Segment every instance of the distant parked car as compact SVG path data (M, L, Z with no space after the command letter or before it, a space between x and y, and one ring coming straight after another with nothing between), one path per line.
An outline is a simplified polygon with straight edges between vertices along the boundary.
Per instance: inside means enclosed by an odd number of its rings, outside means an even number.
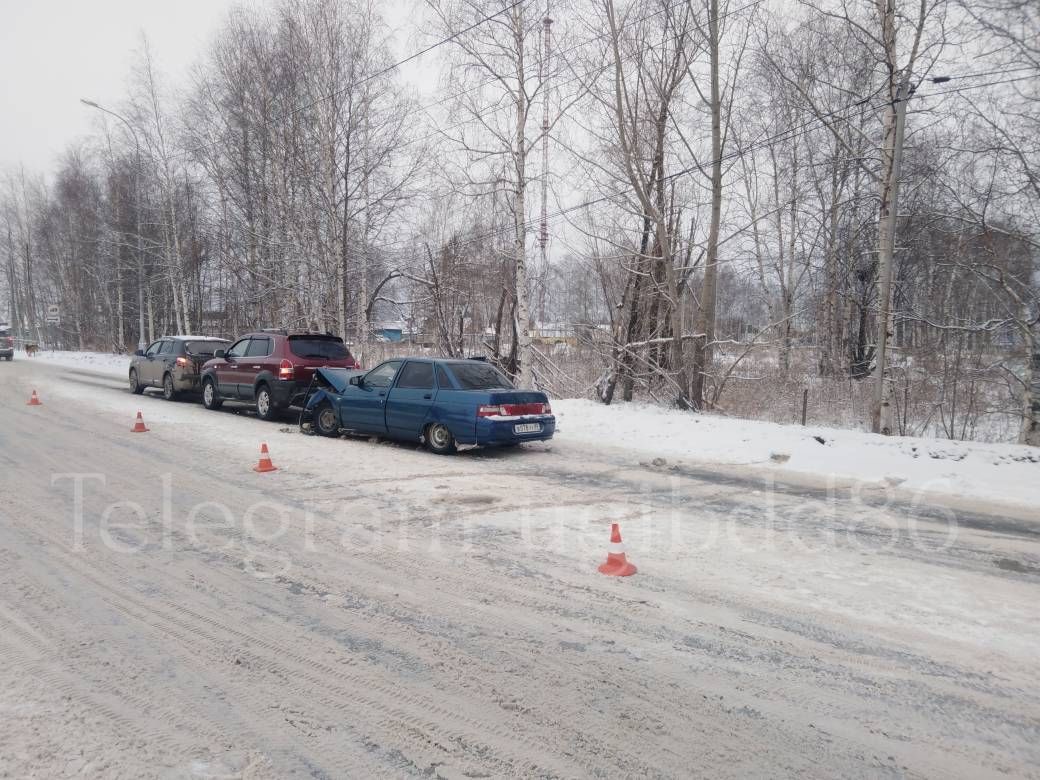
M162 388L163 398L173 401L183 392L197 392L201 390L201 367L219 350L230 342L219 338L194 336L168 336L154 342L144 350L137 350L131 359L128 376L130 389L134 394L142 394L147 387Z
M202 401L207 409L218 409L226 400L254 404L259 417L266 420L274 419L279 413L291 406L303 404L315 370L321 366L357 370L360 366L341 339L335 335L279 330L265 330L244 335L225 351L219 351L202 369Z
M514 446L523 442L551 440L555 432L555 420L547 396L539 391L516 389L508 378L490 363L472 360L422 359L398 359L384 362L367 373L342 369L318 368L316 380L319 388L308 400L306 410L315 432L327 436L351 433L382 436L407 441L423 442L433 453L448 454L456 451L458 445Z
M4 359L12 362L14 354L14 340L9 329L0 327L0 359Z

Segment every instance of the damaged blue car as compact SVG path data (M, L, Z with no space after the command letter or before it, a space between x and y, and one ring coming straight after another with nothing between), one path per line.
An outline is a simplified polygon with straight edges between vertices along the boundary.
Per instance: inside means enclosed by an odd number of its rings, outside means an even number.
M338 368L318 368L315 374L315 387L308 398L304 414L314 432L326 436L348 434L371 435L421 443L436 454L451 454L460 446L512 446L529 441L546 441L554 436L556 424L548 398L543 392L516 389L508 378L491 364L480 360L407 358L388 360L367 372Z

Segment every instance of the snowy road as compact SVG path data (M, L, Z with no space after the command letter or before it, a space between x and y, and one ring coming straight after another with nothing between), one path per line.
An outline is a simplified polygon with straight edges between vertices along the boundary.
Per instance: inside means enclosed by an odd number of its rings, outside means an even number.
M355 440L320 440L231 411L131 396L111 376L20 361L0 366L0 777L747 777L751 776L1040 777L1040 519L886 501L876 490L777 488L755 472L719 472L567 443L566 430L550 445L438 458L410 447ZM610 520L619 520L638 575L622 581L595 572L606 552ZM252 472L260 441L268 441L278 473ZM138 407L152 432L128 433ZM46 405L24 405L34 386Z

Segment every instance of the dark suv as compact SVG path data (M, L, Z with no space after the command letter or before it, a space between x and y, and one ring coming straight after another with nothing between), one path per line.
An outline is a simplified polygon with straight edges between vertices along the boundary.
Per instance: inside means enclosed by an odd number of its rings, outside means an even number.
M4 326L0 324L0 358L10 361L13 360L14 352L14 340L9 330Z
M259 417L266 420L274 419L278 413L292 405L303 405L315 369L320 367L361 368L340 337L327 334L265 330L243 336L225 351L219 351L202 368L202 400L206 409L218 409L226 401L246 402L255 405Z
M130 391L139 395L148 387L162 388L164 398L171 401L176 399L180 392L198 392L200 388L200 372L205 363L212 358L218 349L225 348L230 342L220 338L192 336L168 336L155 341L144 350L137 350L131 359L128 376Z

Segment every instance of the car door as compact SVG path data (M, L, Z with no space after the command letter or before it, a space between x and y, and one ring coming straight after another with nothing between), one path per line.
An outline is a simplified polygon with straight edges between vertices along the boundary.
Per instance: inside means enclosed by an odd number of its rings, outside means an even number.
M359 385L350 389L355 391L344 395L344 403L341 407L341 418L345 427L358 431L382 434L387 432L385 417L385 406L388 392L403 361L393 360L381 364L360 378Z
M159 359L159 354L166 340L161 339L152 343L145 351L144 358L140 361L140 365L138 373L140 382L146 386L154 386L158 384L160 376L157 378L157 366Z
M401 438L418 439L434 402L435 391L434 374L434 364L428 361L408 360L399 372L394 384L387 394L386 407L386 424L390 434Z
M252 337L244 358L240 363L239 384L240 397L252 399L257 378L261 371L270 369L268 363L272 350L272 339L268 337Z
M178 342L172 339L164 339L162 346L159 351L154 367L155 379L155 384L161 387L165 373L169 370L170 372L174 368L178 346Z
M219 394L224 398L239 399L239 386L241 370L239 364L244 358L250 342L250 337L245 337L236 342L226 352L223 361L217 363L214 369L217 381Z

